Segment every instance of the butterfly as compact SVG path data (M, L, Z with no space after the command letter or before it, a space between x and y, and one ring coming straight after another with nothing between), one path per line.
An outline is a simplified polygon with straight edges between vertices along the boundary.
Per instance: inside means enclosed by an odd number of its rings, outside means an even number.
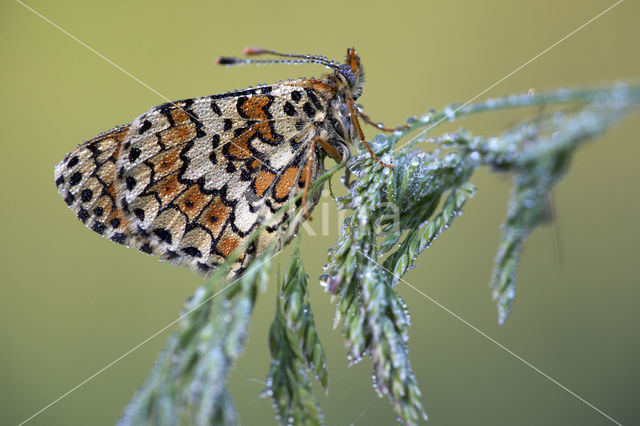
M232 255L237 256L231 267L231 275L239 275L257 254L273 243L279 248L293 237L299 225L318 202L320 190L307 197L309 186L324 170L324 159L328 156L341 163L349 158L351 148L359 141L363 142L372 156L377 159L363 135L358 116L373 124L367 116L357 110L355 102L363 93L364 75L359 56L353 48L347 50L345 63L341 64L321 56L285 54L265 49L247 48L246 56L268 54L287 58L262 60L243 58L219 57L216 62L223 65L274 63L310 63L322 65L333 71L319 79L298 79L236 91L167 103L153 108L130 123L101 134L79 145L55 166L55 180L59 193L78 219L95 232L116 242L206 275ZM255 238L250 236L262 225L266 225Z

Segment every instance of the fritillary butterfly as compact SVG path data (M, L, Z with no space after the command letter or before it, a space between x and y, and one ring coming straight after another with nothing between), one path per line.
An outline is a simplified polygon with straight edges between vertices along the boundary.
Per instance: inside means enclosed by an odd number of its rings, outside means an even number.
M362 93L364 80L359 57L354 49L347 49L346 63L340 64L320 56L283 54L262 49L250 48L244 52L248 55L270 54L288 58L264 60L219 57L217 63L229 65L249 63L316 63L333 70L321 79L298 79L244 90L173 102L158 106L137 118L130 124L113 129L81 144L55 166L55 181L59 192L67 204L87 227L111 240L206 275L235 251L238 256L231 268L231 274L240 274L253 258L274 241L280 247L294 235L299 225L318 202L320 191L306 198L308 187L324 170L324 158L328 155L338 161L346 161L353 143L361 140L373 154L361 131L354 102ZM261 224L268 224L250 244L243 244ZM284 205L286 210L282 215L274 216ZM302 193L295 203L288 203Z

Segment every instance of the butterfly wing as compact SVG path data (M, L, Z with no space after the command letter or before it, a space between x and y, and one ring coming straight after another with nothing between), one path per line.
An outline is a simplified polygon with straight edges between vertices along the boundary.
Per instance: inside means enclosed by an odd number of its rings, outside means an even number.
M130 125L99 136L81 145L56 166L56 179L60 193L82 221L93 230L119 243L129 245L173 263L187 266L201 273L207 273L221 263L262 224L269 225L240 256L231 268L237 273L242 271L254 255L262 250L276 237L281 244L294 233L301 218L294 204L274 221L274 213L303 190L307 167L311 167L312 180L323 170L322 153L319 148L309 164L309 147L319 131L317 124L326 110L325 101L292 83L270 86L239 92L193 99L162 105L139 117ZM308 210L317 203L317 196L308 200ZM95 194L90 200L86 195L88 190Z
M130 132L130 126L124 126L102 134L80 145L55 166L55 181L59 192L67 204L76 214L79 220L94 231L119 243L128 244L128 235L127 216L117 206L118 190L116 184L116 163L119 153L121 143L127 139Z

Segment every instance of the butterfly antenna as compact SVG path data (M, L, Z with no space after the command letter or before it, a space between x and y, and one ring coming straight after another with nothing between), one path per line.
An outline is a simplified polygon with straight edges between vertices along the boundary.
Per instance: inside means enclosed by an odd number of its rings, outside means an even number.
M220 57L216 59L216 63L222 65L266 64L292 64L313 63L339 70L340 64L323 56L318 55L300 54L287 54L261 48L253 47L247 47L244 51L245 56L256 56L266 54L288 58L290 59L271 59L259 60L246 58L224 57Z

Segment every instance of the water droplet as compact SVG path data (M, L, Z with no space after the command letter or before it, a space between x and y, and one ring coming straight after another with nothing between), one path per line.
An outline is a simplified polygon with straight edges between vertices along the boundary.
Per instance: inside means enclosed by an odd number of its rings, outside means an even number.
M445 108L443 112L449 121L454 121L455 119L455 115L456 111L448 107L446 108Z
M319 282L320 286L326 290L328 287L329 274L322 274L319 278ZM324 268L326 269L328 265L324 265L326 266Z
M488 140L488 148L493 151L498 149L499 142L498 138L494 137L493 137Z

